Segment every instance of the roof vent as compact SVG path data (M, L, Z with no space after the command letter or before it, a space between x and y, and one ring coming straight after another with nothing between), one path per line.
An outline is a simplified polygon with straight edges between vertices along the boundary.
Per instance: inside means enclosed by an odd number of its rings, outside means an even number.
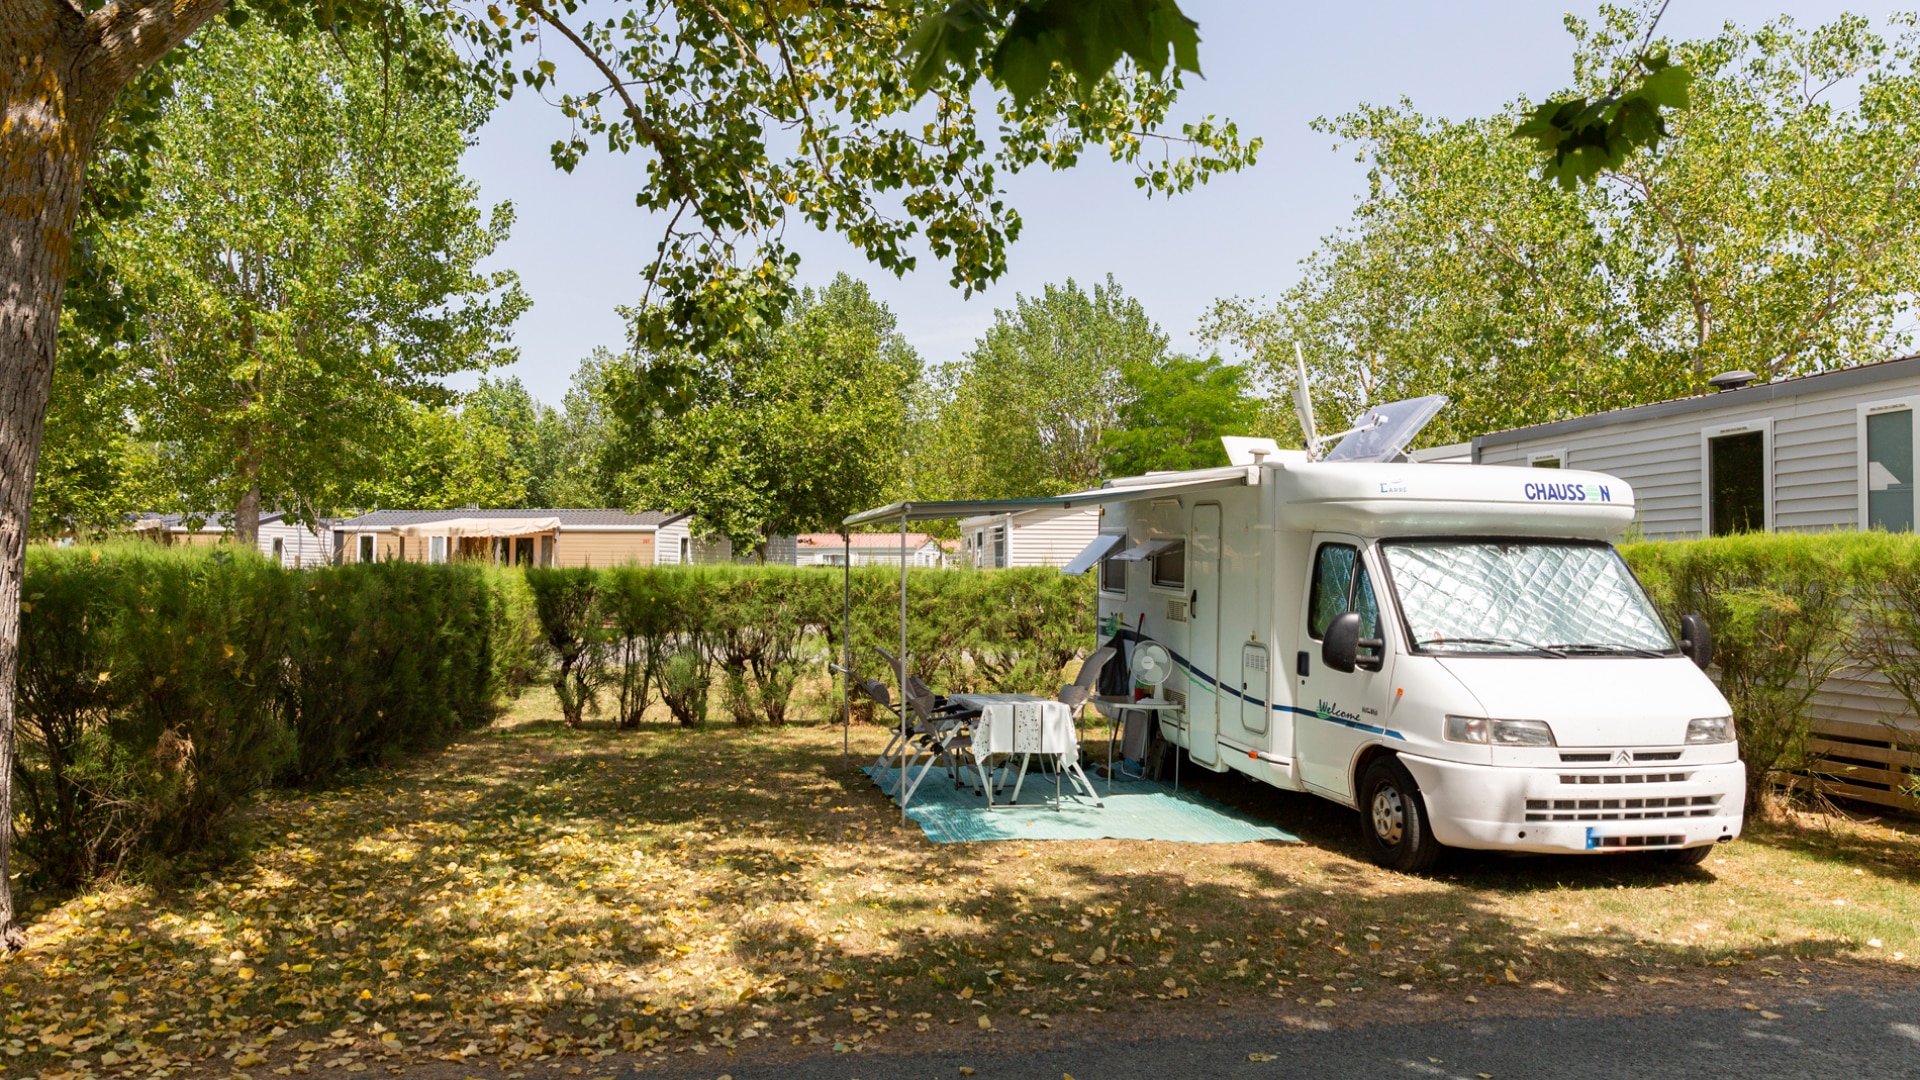
M1744 370L1734 370L1721 373L1708 380L1708 385L1714 387L1716 391L1726 391L1740 389L1758 380L1759 376L1752 372Z

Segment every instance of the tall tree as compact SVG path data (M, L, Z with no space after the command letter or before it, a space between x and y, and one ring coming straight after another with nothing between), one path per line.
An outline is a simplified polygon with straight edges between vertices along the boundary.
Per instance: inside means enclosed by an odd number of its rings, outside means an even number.
M1912 16L1902 16L1888 38L1855 16L1805 31L1784 18L1752 32L1731 27L1709 40L1661 44L1694 73L1691 107L1675 116L1659 151L1630 157L1594 184L1565 189L1536 182L1534 153L1508 136L1512 115L1457 122L1424 118L1409 105L1364 108L1322 126L1340 142L1358 144L1370 163L1369 190L1348 228L1325 239L1297 285L1274 306L1231 300L1214 309L1205 332L1240 349L1268 385L1289 386L1296 341L1306 352L1323 411L1343 418L1373 402L1424 393L1447 392L1456 402L1428 431L1434 442L1704 391L1707 377L1737 367L1778 378L1880 359L1914 346L1913 298L1920 293L1920 44ZM1600 81L1624 45L1643 37L1642 13L1607 7L1596 25L1571 20L1581 85Z
M519 508L604 505L600 502L586 503L566 501L559 489L568 466L571 439L566 414L535 399L517 377L482 379L476 388L461 397L461 416L470 423L482 424L500 432L511 469L522 481L523 491L514 504Z
M1122 386L1115 427L1103 435L1104 469L1107 476L1141 475L1150 471L1195 469L1228 465L1221 436L1250 434L1259 420L1260 403L1249 394L1249 372L1216 356L1199 359L1178 354L1157 359L1125 361L1122 366Z
M382 468L348 489L346 500L352 506L451 509L463 507L512 508L527 506L528 475L514 451L513 433L471 407L456 409L402 403L388 419L388 429L395 437L382 457Z
M737 345L711 351L690 364L692 404L675 416L653 419L644 430L622 439L641 451L624 480L629 502L649 508L694 510L698 525L750 549L777 535L834 528L844 516L880 501L900 486L902 442L908 403L921 372L918 357L896 329L894 316L859 282L843 274L821 291L802 290L778 329Z
M1088 292L1070 279L1062 285L1047 285L1038 297L1017 296L1013 308L995 311L995 322L962 360L938 372L916 444L927 452L915 464L915 490L952 498L1006 498L1056 494L1097 484L1103 475L1104 438L1118 427L1126 364L1159 364L1166 353L1167 336L1110 276Z
M527 303L512 273L475 270L505 236L513 214L505 204L484 217L458 163L486 110L469 85L440 80L414 90L393 81L370 37L292 39L257 23L236 31L219 25L197 35L177 76L179 89L159 120L144 212L108 227L104 241L132 291L144 295L144 337L131 356L149 391L142 412L144 436L164 446L161 461L190 511L230 508L237 540L251 544L263 505L298 513L338 504L385 471L389 449L417 433L409 404L447 404L444 376L511 359L505 331Z

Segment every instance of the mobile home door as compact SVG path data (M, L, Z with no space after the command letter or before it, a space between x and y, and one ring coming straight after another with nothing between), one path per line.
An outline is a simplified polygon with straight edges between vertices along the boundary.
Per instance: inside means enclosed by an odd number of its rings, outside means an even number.
M1189 680L1188 718L1188 755L1197 763L1211 766L1217 764L1221 681L1227 677L1220 664L1220 579L1222 532L1222 509L1217 503L1194 506L1191 519L1189 640L1190 666L1196 677Z

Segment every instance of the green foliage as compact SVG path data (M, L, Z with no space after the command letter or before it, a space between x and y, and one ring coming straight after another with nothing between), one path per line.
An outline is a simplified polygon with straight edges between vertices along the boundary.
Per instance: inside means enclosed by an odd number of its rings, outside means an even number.
M729 536L739 550L751 550L769 537L836 527L843 517L881 502L898 486L907 401L921 371L918 357L897 330L894 317L863 284L843 274L821 291L802 290L776 329L692 356L658 356L605 373L601 392L618 421L605 471L618 470L624 505L693 509L701 531ZM660 393L635 385L670 370L685 383L686 401L672 416L652 414Z
M586 568L536 568L525 571L527 584L533 597L535 613L543 633L542 646L553 673L552 684L562 709L563 721L569 727L578 727L586 711L599 711L599 693L605 677L603 615L599 595L601 574Z
M1160 365L1166 356L1166 335L1110 276L1088 292L1069 279L1063 286L1047 285L1039 297L1018 296L1012 310L996 310L994 324L962 361L939 371L917 411L915 449L925 453L913 460L913 491L933 498L1005 498L1052 495L1097 485L1102 478L1106 436L1119 427L1126 365Z
M528 579L557 599L540 605L540 623L548 640L605 641L601 654L620 667L620 721L636 727L652 693L687 727L707 720L710 694L718 682L727 716L737 725L787 724L799 678L843 658L842 575L813 568L630 566L606 570L530 571ZM1065 665L1091 649L1093 598L1091 582L1043 567L990 572L910 569L908 647L916 673L942 689L1055 693ZM875 646L899 651L899 580L897 568L865 567L851 574L851 600L855 669L888 680ZM589 615L558 601L562 593L597 597Z
M1551 100L1538 107L1510 135L1533 142L1537 150L1546 156L1541 176L1565 189L1596 182L1603 171L1620 169L1635 150L1655 151L1669 133L1661 110L1677 111L1688 108L1691 74L1685 67L1673 65L1666 50L1634 56L1631 67L1607 91L1592 98L1577 94Z
M571 171L592 146L647 155L635 204L667 221L635 318L639 343L649 350L685 345L698 350L775 325L792 300L797 259L783 235L801 224L840 234L873 264L900 275L916 268L921 244L951 270L951 283L969 293L1001 277L1021 218L1001 195L1006 177L1029 168L1066 169L1094 149L1141 169L1135 183L1151 192L1173 193L1252 163L1260 145L1210 117L1172 129L1168 119L1185 71L1196 68L1193 28L1169 0L1037 0L952 7L929 23L922 4L675 4L662 0L637 0L604 14L580 4L517 1L484 9L455 9L459 32L476 52L474 65L504 97L528 88L556 101L574 129L551 148L555 165ZM1014 78L1011 98L965 73L942 80L937 72L976 66L996 27L1006 27L1000 79Z
M293 748L282 709L280 672L292 631L293 579L251 554L216 559L149 550L35 549L24 589L17 724L20 738L16 783L25 822L19 844L39 872L67 888L116 869L142 850L177 855L209 841L233 806L286 766Z
M1481 433L1703 392L1708 376L1739 367L1777 378L1887 358L1915 342L1906 298L1920 290L1920 200L1909 197L1920 111L1920 36L1904 16L1882 37L1862 19L1848 17L1805 31L1786 21L1671 45L1672 56L1693 73L1691 100L1657 154L1637 153L1598 183L1568 191L1534 178L1534 152L1510 136L1505 115L1454 122L1421 116L1411 105L1367 106L1320 126L1368 164L1369 189L1348 227L1324 239L1295 287L1273 305L1236 300L1217 306L1203 332L1244 355L1260 385L1291 386L1295 342L1305 350L1326 427L1384 400L1438 392L1454 399L1424 436L1429 444L1462 440ZM1594 80L1636 36L1637 22L1610 8L1596 27L1575 22L1576 72Z
M1879 626L1898 626L1920 617L1896 588L1920 566L1920 538L1852 533L1817 535L1757 533L1682 542L1625 545L1623 553L1676 633L1680 615L1697 612L1708 621L1714 644L1713 670L1736 718L1742 758L1748 769L1748 808L1756 808L1760 794L1788 774L1803 773L1819 764L1809 750L1811 701L1826 681L1848 669L1899 672L1916 664L1911 657L1893 664L1885 649L1859 649L1857 642L1888 636Z
M957 0L922 20L906 44L912 56L911 85L920 94L944 77L964 82L983 74L1007 89L1020 105L1030 102L1054 79L1056 66L1071 75L1077 88L1096 86L1124 55L1145 72L1159 78L1171 52L1175 71L1198 73L1198 24L1184 15L1173 0L1037 0L991 3L976 0Z
M418 406L445 404L444 376L512 359L504 334L527 302L512 273L476 270L506 236L513 212L504 205L483 216L474 186L460 173L460 158L488 110L472 85L443 81L416 88L396 83L377 42L364 35L291 39L257 23L242 31L210 26L180 51L175 93L158 112L141 211L104 225L101 242L128 288L142 298L143 333L127 348L125 373L139 388L136 413L179 510L240 506L249 492L305 518L367 497L361 486L390 470L411 477L415 462L386 462L381 449L458 442Z
M1259 403L1249 395L1247 369L1223 362L1216 356L1201 360L1175 354L1151 360L1129 360L1122 363L1123 387L1117 428L1104 434L1105 472L1108 476L1142 475L1150 471L1194 469L1228 465L1221 436L1249 434L1258 420Z
M498 696L526 674L525 604L514 575L473 566L378 563L290 573L248 551L171 550L140 544L97 548L32 548L23 592L16 784L23 818L19 842L38 875L70 887L138 860L183 856L220 842L233 809L252 792L275 780L320 782L349 767L386 760L486 721Z

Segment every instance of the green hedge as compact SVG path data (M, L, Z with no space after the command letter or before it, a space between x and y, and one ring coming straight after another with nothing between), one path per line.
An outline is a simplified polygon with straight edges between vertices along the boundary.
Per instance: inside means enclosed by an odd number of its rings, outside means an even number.
M180 856L217 840L229 810L264 784L321 781L345 768L385 760L484 721L501 693L533 671L530 600L518 575L475 566L386 563L289 572L247 551L170 550L141 544L103 548L31 548L22 603L16 784L20 848L45 880L70 887L139 858Z
M1908 717L1920 712L1920 536L1873 532L1816 534L1754 534L1680 542L1646 542L1623 546L1623 553L1676 633L1679 616L1697 612L1707 620L1714 642L1713 674L1734 710L1748 775L1750 808L1767 787L1785 776L1819 768L1809 746L1811 731L1810 702L1820 686L1835 675L1878 673L1904 698Z
M786 723L800 675L841 661L843 630L843 574L815 568L743 567L629 567L606 570L530 570L526 576L541 618L542 637L568 720L574 724L609 698L621 723L631 726L656 696L682 725L702 723L716 699L734 724ZM986 572L910 569L908 647L915 671L930 684L953 690L1055 692L1065 665L1092 648L1094 592L1091 580L1039 568ZM851 577L853 660L856 671L893 682L875 646L899 650L899 570L875 567L856 569Z

